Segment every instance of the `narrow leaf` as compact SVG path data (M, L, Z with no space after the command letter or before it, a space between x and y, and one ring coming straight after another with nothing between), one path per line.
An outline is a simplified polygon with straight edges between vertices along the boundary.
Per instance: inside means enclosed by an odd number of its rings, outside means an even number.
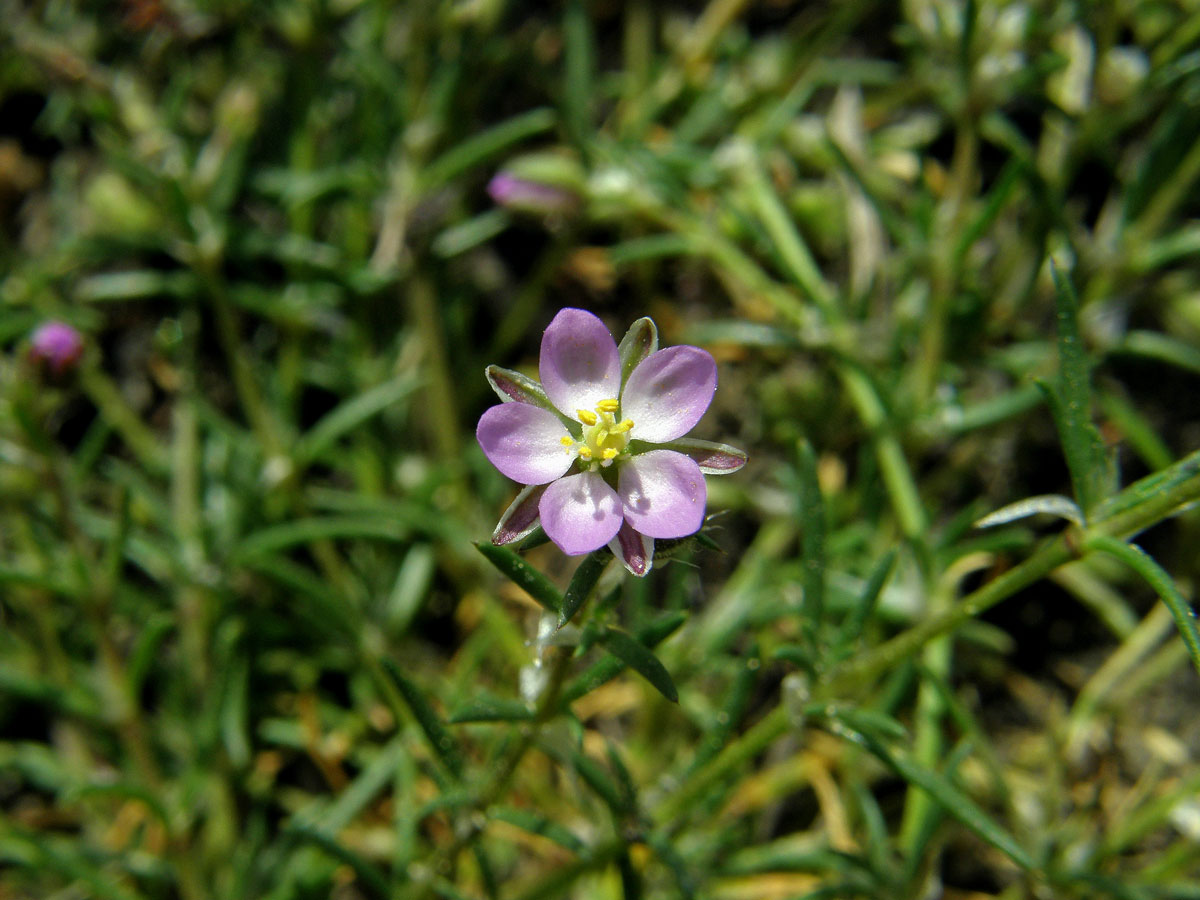
M818 480L816 454L808 440L801 440L798 445L800 488L800 508L802 563L803 601L805 621L804 628L814 642L822 623L824 612L825 566L825 511Z
M746 659L741 662L718 713L709 727L704 729L703 736L682 780L686 780L723 750L739 726L762 670L757 644L750 649Z
M605 547L587 555L577 568L563 598L558 624L560 629L573 618L589 597L611 557L610 551Z
M544 837L575 853L583 853L586 849L584 842L562 825L532 811L510 807L494 807L489 810L490 819L507 823L530 833Z
M298 440L294 455L299 464L310 462L332 446L340 437L358 427L367 420L397 403L417 389L420 383L418 379L406 373L369 389L343 402L323 417Z
M623 807L632 811L638 809L637 789L628 768L622 759L615 745L610 741L606 741L606 755L611 769L615 777L615 782L622 800Z
M625 805L619 791L603 768L593 760L578 751L573 751L570 758L572 765L585 782L604 802L616 817L623 817L629 810Z
M1053 387L1043 387L1056 421L1077 500L1085 515L1089 515L1111 490L1113 479L1107 454L1100 435L1091 418L1090 362L1083 347L1078 325L1078 304L1070 278L1060 273L1052 262L1052 271L1056 288L1056 310L1058 337L1058 377Z
M1195 612L1188 601L1179 590L1171 576L1148 554L1138 546L1109 536L1097 536L1087 542L1088 549L1104 552L1119 559L1144 578L1158 594L1174 618L1184 644L1196 670L1200 675L1200 632L1197 628Z
M519 587L526 591L532 599L549 611L558 614L562 606L562 598L557 589L547 577L511 550L488 543L476 543L480 552L504 575Z
M844 648L857 641L878 604L878 600L895 563L896 550L888 552L872 571L865 587L858 601L845 620L839 633L838 644Z
M293 823L286 827L285 832L315 845L334 858L353 869L358 886L366 889L367 895L387 899L392 893L386 876L378 867L328 833L308 824Z
M423 181L426 187L433 188L462 173L476 168L512 145L553 128L556 120L555 112L546 108L537 108L516 116L477 134L458 144L436 159L423 173Z
M591 692L616 677L627 665L615 656L607 656L591 666L580 675L564 690L562 702L564 706ZM672 612L665 615L637 631L635 635L636 640L648 650L654 648L677 630L686 620L686 615L681 612Z
M451 724L509 721L527 721L533 719L535 714L525 703L515 699L486 696L478 698L451 714L447 721Z
M563 54L565 67L564 78L564 117L568 133L582 147L590 133L591 108L592 98L596 96L593 86L595 59L594 37L591 20L584 0L568 0L565 10L563 25L565 49Z
M354 516L317 516L299 519L260 529L241 540L233 555L234 562L246 564L260 557L301 544L324 540L335 540L359 538L403 542L409 537L409 529L406 524L391 518Z
M600 642L607 650L641 675L665 697L672 702L678 703L678 692L668 671L652 652L626 632L608 627Z
M906 781L923 789L953 817L983 840L999 850L1024 869L1031 869L1035 866L1032 857L1011 835L977 805L974 800L941 774L918 765L905 757L891 753L883 743L869 733L856 730L847 723L834 718L829 721L835 732L861 745Z
M384 666L425 735L427 740L435 754L449 772L456 777L461 777L463 770L463 758L461 750L453 736L447 731L431 705L414 683L401 671L398 662L386 656L383 660Z
M1031 497L1007 505L977 520L973 526L977 528L987 528L1009 523L1037 514L1054 515L1080 525L1084 524L1083 514L1078 505L1068 497L1056 494L1049 494Z

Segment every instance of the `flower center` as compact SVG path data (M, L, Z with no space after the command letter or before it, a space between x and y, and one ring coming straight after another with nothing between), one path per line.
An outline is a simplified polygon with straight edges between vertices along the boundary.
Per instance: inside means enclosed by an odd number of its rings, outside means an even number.
M576 411L577 418L584 424L582 441L576 441L565 435L561 441L568 453L575 453L586 462L591 462L594 470L597 465L607 467L624 451L629 441L629 433L634 423L629 418L618 422L615 415L619 409L619 402L615 399L604 399L599 402L594 411L581 409Z

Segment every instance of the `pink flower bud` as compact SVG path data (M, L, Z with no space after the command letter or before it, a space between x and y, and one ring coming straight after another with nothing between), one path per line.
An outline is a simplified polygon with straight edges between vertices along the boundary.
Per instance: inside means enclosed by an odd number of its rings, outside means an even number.
M60 321L51 321L43 324L34 331L30 340L30 357L35 363L46 366L56 376L64 374L76 365L83 354L84 340L80 332L72 326Z
M522 177L503 170L492 178L487 189L490 196L497 205L514 210L544 215L567 214L576 210L581 200L575 193L563 187Z

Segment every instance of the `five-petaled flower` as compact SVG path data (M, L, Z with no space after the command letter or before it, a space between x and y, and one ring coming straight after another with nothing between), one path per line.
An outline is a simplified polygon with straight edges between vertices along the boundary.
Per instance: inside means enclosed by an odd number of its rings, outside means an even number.
M489 365L486 376L504 403L486 410L478 424L477 439L487 457L501 473L526 486L501 518L492 540L502 545L526 537L540 524L549 538L565 553L576 556L608 545L634 575L644 575L652 566L654 539L683 538L698 531L704 520L707 493L704 475L733 473L747 461L744 453L726 445L683 438L706 412L717 386L716 364L708 351L686 345L657 350L657 329L650 318L638 319L618 346L602 322L590 312L571 308L560 310L543 334L539 364L541 384L516 372Z

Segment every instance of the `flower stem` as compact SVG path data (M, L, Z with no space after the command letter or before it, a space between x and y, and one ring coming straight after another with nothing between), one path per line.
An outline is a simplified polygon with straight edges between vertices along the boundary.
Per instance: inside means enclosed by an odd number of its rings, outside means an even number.
M912 627L874 650L844 664L823 686L825 695L836 696L871 680L913 654L930 641L955 629L1075 558L1096 538L1103 536L1127 538L1169 517L1186 505L1200 498L1200 450L1165 470L1135 483L1101 508L1100 513L1109 512L1084 529L1072 527L1046 543L1028 559L965 597L944 613Z

